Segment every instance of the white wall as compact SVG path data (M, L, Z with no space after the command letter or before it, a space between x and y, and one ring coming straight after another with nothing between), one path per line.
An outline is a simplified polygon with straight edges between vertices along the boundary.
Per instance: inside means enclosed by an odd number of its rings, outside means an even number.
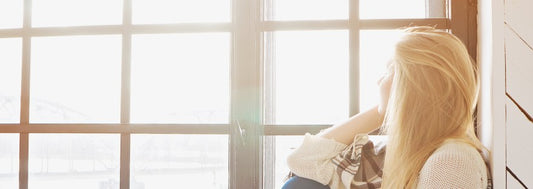
M481 91L479 111L479 117L481 125L479 132L480 139L490 151L489 157L493 179L493 186L498 189L506 187L505 140L505 69L503 39L503 18L504 14L503 5L503 0L478 0L478 62L481 72Z

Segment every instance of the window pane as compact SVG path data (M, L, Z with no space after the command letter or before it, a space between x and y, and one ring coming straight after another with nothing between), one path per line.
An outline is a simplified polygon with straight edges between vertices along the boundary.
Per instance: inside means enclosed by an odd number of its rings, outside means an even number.
M0 123L19 123L20 117L20 102L21 80L21 72L22 42L21 38L0 38L0 53L1 51L0 60Z
M152 24L175 23L206 22L230 22L230 0L132 0L133 19L132 20L134 24Z
M438 17L445 17L445 10L446 2L443 0L400 0L402 1L394 0L359 0L360 6L359 5L360 10L359 15L361 19L382 19L405 18L415 18ZM426 7L431 8L430 12L426 12Z
M120 114L121 50L121 36L68 36L66 37L40 37L32 39L31 72L30 121L34 123L118 123Z
M19 134L0 134L0 185L3 188L18 188L19 180L18 176L19 172Z
M134 35L132 43L132 64L131 101L131 122L136 123L228 123L229 111L229 87L230 35L226 33L206 33L202 34L169 34L147 35Z
M0 1L0 29L3 28L20 28L22 27L23 17L23 2L25 1L19 0L4 0Z
M286 160L289 154L295 149L299 147L302 143L304 136L276 136L275 139L275 145L276 143L275 150L275 188L282 188L284 178L288 175L289 171Z
M119 188L120 155L120 134L30 134L29 143L29 188L44 188L67 189L75 188L80 189L109 188Z
M349 12L348 0L265 0L265 18L268 20L326 20L331 19L348 19L348 10Z
M267 109L273 110L273 118L265 122L269 124L316 124L333 123L348 117L348 108L349 104L348 93L348 40L348 31L293 31L273 32L271 36L267 33L266 38L267 43L271 44L272 48L266 48L266 64L273 70L272 79L267 75L266 81L272 81L273 87L266 92L272 96L267 95Z
M130 186L133 188L176 188L191 188L214 189L228 188L228 135L183 135L159 134L155 135L145 134L134 134L131 139L131 181Z
M394 46L399 37L401 36L402 32L401 30L361 30L360 33L360 109L361 111L369 109L379 103L379 88L377 83L379 79L386 71L386 65L391 58L394 52Z
M60 26L100 25L122 24L122 14L123 0L32 0L32 25L35 27Z

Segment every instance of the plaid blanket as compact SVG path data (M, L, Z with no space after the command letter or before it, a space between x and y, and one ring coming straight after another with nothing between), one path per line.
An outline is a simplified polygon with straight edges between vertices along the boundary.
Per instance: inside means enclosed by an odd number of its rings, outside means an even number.
M350 145L343 151L330 161L335 165L336 165L335 174L337 174L346 188L344 189L373 189L381 187L383 172L383 168L385 156L386 142L386 136L378 136L372 135L370 140L369 135L362 134L356 136L353 143ZM492 179L489 170L487 175L488 182L487 189L492 189ZM290 173L287 178L294 176L294 174ZM489 169L487 165L487 171Z
M354 188L361 189L373 189L381 187L383 172L383 168L385 153L385 141L378 142L374 146L374 142L369 139L368 135L357 135L354 140L355 141L331 161L336 165L336 172L341 180L346 189Z

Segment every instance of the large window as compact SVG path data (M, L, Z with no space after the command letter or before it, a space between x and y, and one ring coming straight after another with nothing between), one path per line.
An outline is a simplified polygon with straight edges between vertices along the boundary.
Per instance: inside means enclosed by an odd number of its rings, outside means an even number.
M461 0L172 0L6 0L0 2L0 188L99 188L142 189L165 188L279 188L287 171L284 160L287 154L298 145L306 132L314 133L376 104L376 82L392 50L393 43L399 32L395 29L411 25L429 25L455 33L471 47L474 28L468 22L472 4Z

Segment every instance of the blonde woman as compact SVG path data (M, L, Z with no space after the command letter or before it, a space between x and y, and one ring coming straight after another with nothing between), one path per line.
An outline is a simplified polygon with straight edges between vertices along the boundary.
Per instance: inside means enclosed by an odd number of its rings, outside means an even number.
M374 108L361 113L316 135L306 135L303 144L291 154L287 160L290 171L296 175L284 184L284 189L311 188L421 188L487 188L487 169L480 153L484 147L475 136L473 115L478 96L479 86L477 71L475 66L462 42L452 34L429 27L413 27L405 30L405 34L396 45L395 52L388 65L387 73L378 81L381 99L380 104ZM379 128L388 138L385 156L373 166L351 160L361 160L368 156L356 153L366 153L363 147L367 139L366 134ZM364 166L374 168L375 175L371 178L363 178L365 182L349 180L359 177L345 173L351 171L360 171ZM353 170L340 170L340 163L334 159L339 158L351 158L347 166Z

